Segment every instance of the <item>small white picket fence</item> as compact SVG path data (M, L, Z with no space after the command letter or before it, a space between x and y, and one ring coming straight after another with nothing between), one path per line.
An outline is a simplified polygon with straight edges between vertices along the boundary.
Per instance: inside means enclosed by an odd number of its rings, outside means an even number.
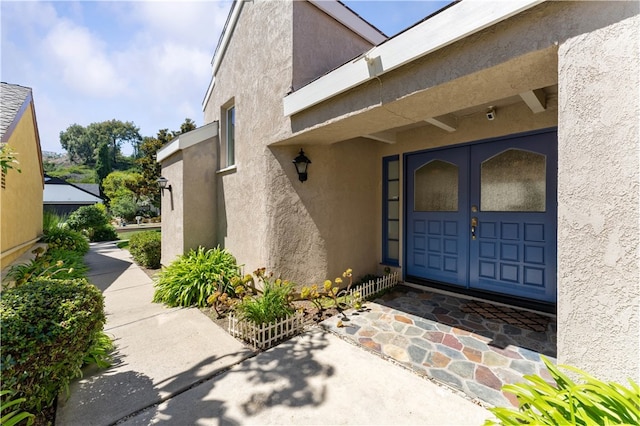
M245 341L255 347L261 349L267 349L279 343L284 339L299 333L303 328L303 313L297 312L292 316L278 321L274 323L262 324L258 324L240 319L233 314L229 315L229 323L228 330L231 335Z
M355 293L359 293L361 299L364 300L384 290L391 288L398 284L399 280L399 274L396 270L396 272L389 274L375 280L370 280L369 282L361 284L356 288L351 288L348 295L352 298L354 297Z

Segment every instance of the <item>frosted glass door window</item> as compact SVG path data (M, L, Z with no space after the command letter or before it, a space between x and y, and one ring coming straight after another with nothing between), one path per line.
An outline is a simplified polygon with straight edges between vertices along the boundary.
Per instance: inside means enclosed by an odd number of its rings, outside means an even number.
M481 181L480 185L481 199L481 211L540 212L546 211L546 156L541 154L517 149L509 149L483 162L481 166Z
M434 160L424 165L415 171L414 178L414 207L415 211L431 212L440 211L458 211L458 203L459 171L456 165L440 160Z

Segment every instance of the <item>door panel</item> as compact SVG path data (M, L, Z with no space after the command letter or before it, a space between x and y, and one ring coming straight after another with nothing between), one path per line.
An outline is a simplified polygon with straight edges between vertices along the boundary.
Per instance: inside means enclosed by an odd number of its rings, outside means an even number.
M468 184L469 150L464 148L423 153L408 157L406 166L411 176L407 181L407 229L408 233L407 244L407 274L414 275L465 287L468 279L468 240L466 223L468 219Z
M556 132L549 132L471 146L470 173L471 177L470 204L477 207L477 212L470 213L478 220L479 231L476 238L470 241L469 268L469 288L490 291L553 303L556 299L556 217L557 163Z
M546 302L556 302L557 131L549 131L460 147L409 154L405 156L406 196L406 246L405 259L407 275L473 290L485 291Z

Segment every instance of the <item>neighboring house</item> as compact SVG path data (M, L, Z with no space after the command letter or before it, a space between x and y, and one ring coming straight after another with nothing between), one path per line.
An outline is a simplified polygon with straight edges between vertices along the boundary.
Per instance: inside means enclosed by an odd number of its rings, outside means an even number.
M82 206L93 205L104 201L99 194L99 189L97 184L73 184L59 178L45 175L44 196L43 202L45 211L49 211L61 215L68 215Z
M300 284L318 283L351 266L358 276L388 267L400 269L407 285L430 287L558 314L558 361L579 366L607 380L639 379L640 234L639 230L640 2L460 1L388 39L338 1L235 1L213 60L213 75L204 100L205 127L180 136L157 153L172 190L164 192L162 204L163 264L198 244L228 247L248 273L260 265ZM307 181L301 182L292 163L302 147L310 160Z
M32 91L30 88L2 82L0 86L0 127L1 143L9 146L15 154L19 164L20 173L14 169L9 169L6 175L1 176L0 203L1 232L0 241L1 254L0 269L3 269L30 249L42 235L43 219L43 169L40 143Z

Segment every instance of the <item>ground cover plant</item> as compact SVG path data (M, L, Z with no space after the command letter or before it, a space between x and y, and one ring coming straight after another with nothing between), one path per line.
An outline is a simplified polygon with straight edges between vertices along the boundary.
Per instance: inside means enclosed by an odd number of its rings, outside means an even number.
M171 306L192 306L205 307L207 303L207 298L218 291L235 297L235 288L232 283L232 279L239 276L240 271L234 256L226 250L219 247L212 249L207 249L200 247L196 250L191 250L163 269L155 279L155 290L153 301Z
M52 405L57 395L68 388L69 382L74 378L80 376L85 357L95 340L100 338L105 321L103 297L99 290L85 279L64 280L50 279L35 279L20 286L3 291L0 301L0 324L2 336L2 353L0 357L0 376L2 380L2 391L11 391L5 395L3 401L19 398L27 398L19 407L28 412L37 413Z
M161 234L154 231L144 231L132 235L129 241L129 250L134 260L139 264L147 268L156 269L160 267L161 257Z
M563 366L556 367L547 358L541 356L556 385L550 384L540 377L533 375L523 376L529 383L505 385L502 390L515 394L521 406L517 409L499 407L490 409L498 419L500 424L489 420L484 425L519 425L523 424L550 425L568 424L575 425L609 425L618 424L635 425L640 424L640 387L633 380L629 379L630 389L614 382L604 382L575 367ZM578 377L575 381L561 371L560 368L566 369Z

